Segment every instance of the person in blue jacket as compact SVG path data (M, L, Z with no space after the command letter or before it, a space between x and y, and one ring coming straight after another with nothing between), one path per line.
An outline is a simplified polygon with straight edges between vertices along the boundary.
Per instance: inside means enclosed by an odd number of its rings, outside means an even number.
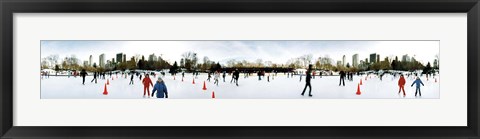
M157 98L168 98L168 93L167 88L161 77L158 77L157 81L153 88L152 93L152 98L157 90Z
M419 77L417 77L415 81L414 81L411 86L412 88L415 83L416 85L415 97L416 95L417 97L417 91L420 97L421 96L420 87L420 83L423 87L424 85L422 81L421 81Z

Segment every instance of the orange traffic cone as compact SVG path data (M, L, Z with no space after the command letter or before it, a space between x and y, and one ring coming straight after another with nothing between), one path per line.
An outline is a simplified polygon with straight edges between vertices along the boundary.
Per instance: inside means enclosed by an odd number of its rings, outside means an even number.
M360 85L362 85L362 79L360 79Z
M105 83L103 95L108 95L107 86Z
M212 93L212 98L215 98L215 94L213 90Z
M195 84L194 78L193 77L192 84Z
M205 90L207 90L205 81L204 80L204 84L202 89Z
M107 83L105 84L109 85L109 79L107 79Z
M356 95L361 95L360 86L360 84L357 85L357 90Z

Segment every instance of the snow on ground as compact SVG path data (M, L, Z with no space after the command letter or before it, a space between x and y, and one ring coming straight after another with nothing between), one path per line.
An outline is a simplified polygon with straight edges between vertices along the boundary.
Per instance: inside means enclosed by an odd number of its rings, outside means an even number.
M283 73L279 73L273 80L271 76L268 83L266 76L260 82L257 76L251 76L245 79L243 74L240 74L239 83L238 87L234 83L230 83L231 76L227 75L224 83L222 77L218 86L214 85L213 75L210 83L207 79L207 74L199 74L193 85L192 82L193 78L192 74L186 74L182 82L181 74L175 75L175 81L173 76L167 75L163 78L167 86L169 94L169 98L182 99L208 99L212 97L212 91L214 91L216 99L360 99L404 98L403 95L398 94L398 75L395 79L392 75L385 75L382 81L374 75L368 76L366 81L365 79L366 75L360 76L354 76L353 81L345 80L345 86L339 86L339 76L325 76L321 78L318 76L311 80L312 90L313 97L308 97L308 87L304 96L300 95L304 88L305 84L305 75L300 82L298 75L288 79ZM82 78L78 76L76 78L72 76L50 76L50 78L42 78L41 83L41 99L109 99L113 98L132 99L143 99L143 86L138 77L134 76L134 85L129 85L130 77L124 78L119 73L118 78L113 74L113 78L107 75L110 83L107 87L108 95L103 95L106 79L98 79L97 84L90 82L94 76L86 76L85 85L82 85ZM427 81L426 76L420 77L425 85L421 87L422 97L415 97L415 84L412 88L410 86L414 80L414 76L406 77L405 90L407 94L405 98L420 98L436 99L440 98L439 83L439 76L436 76L437 82L432 77ZM361 95L356 95L357 89L357 85L361 78L363 85L360 85ZM204 80L206 84L207 90L202 90ZM156 81L155 77L151 76L152 83Z

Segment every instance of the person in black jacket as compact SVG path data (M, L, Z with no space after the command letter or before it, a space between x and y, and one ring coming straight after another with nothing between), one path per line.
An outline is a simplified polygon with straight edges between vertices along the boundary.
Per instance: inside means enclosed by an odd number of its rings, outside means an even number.
M134 73L130 73L132 74L131 77L131 82L130 80L129 85L132 84L133 86L134 82L133 80L134 78Z
M345 86L345 79L346 73L344 71L340 71L339 75L340 73L340 81L339 86L341 86L343 80L343 86Z
M80 73L81 77L82 75L83 80L82 84L84 85L86 75L88 75L86 71L84 70L86 69L82 69L82 71Z
M312 64L310 64L306 72L306 80L305 78L306 83L303 91L301 95L303 96L307 88L308 85L309 89L309 96L312 97L313 95L311 94L312 88L311 90L311 85L310 81L312 77L310 71L311 73L312 68Z
M234 75L234 79L236 84L237 87L238 85L239 74L240 74L238 69L236 69L233 74Z
M94 77L91 82L95 81L96 84L97 82L97 72L94 72Z

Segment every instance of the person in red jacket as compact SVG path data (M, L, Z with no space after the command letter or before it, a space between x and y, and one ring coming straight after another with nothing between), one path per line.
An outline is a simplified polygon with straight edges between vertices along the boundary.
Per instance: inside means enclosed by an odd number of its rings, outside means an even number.
M150 93L149 88L150 84L153 88L153 84L151 80L152 79L150 79L148 74L146 74L144 80L143 78L142 82L144 86L144 97L146 97L145 94L146 96L146 92L148 92L148 97L150 97Z
M403 92L403 96L405 97L406 96L404 88L404 86L406 82L405 77L404 79L403 73L400 77L399 81L398 82L399 88L399 92L398 92L399 94L402 90Z

